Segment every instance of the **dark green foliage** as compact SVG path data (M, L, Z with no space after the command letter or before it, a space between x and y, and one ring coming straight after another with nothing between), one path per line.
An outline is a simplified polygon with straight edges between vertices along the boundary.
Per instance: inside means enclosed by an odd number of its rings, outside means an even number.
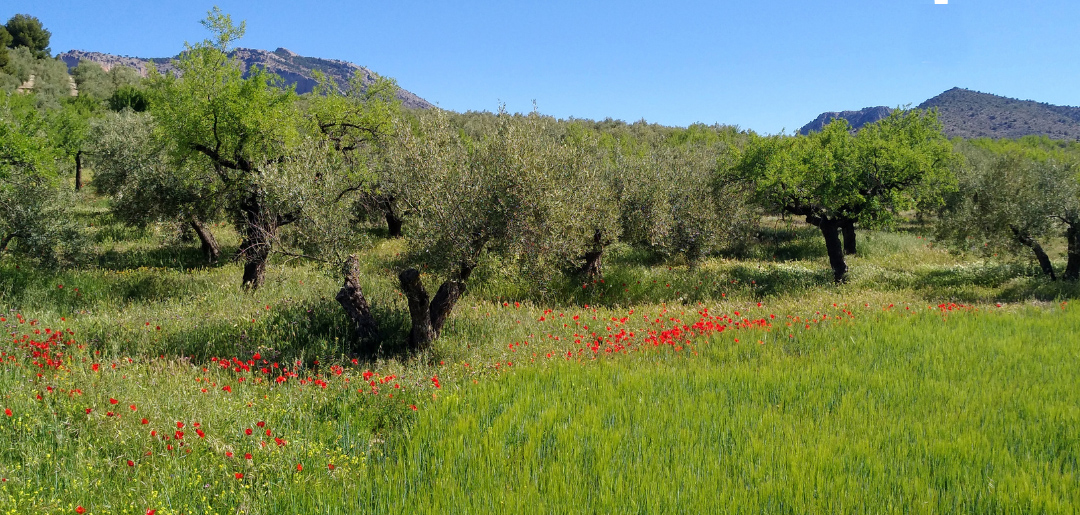
M145 112L149 107L149 97L145 90L135 86L127 85L119 88L108 98L107 102L109 109L118 112L126 109L130 109L136 112Z
M2 71L7 65L9 61L8 49L12 41L12 37L5 27L0 26L0 71Z
M49 42L52 34L45 29L38 18L24 14L17 14L6 22L5 28L11 37L10 46L14 48L19 47L27 47L37 58L46 58L50 56Z

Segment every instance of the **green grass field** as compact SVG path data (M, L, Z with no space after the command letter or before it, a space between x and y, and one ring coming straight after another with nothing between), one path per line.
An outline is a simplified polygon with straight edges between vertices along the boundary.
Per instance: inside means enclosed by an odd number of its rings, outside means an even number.
M417 355L402 351L408 316L393 275L403 242L382 240L363 254L364 286L387 339L375 355L348 355L346 322L334 298L340 278L300 262L274 262L265 287L253 294L239 291L240 264L200 267L197 249L174 242L166 227L134 230L111 222L100 202L87 201L80 211L92 236L91 266L51 272L7 258L0 260L0 325L8 336L0 346L0 512L16 513L237 513L615 512L620 513L1073 513L1080 509L1080 356L1076 285L1046 282L1026 260L977 261L940 250L916 226L895 232L863 232L849 285L833 286L819 234L774 220L763 225L762 241L741 259L714 257L696 267L659 263L630 248L613 249L601 284L560 283L539 294L516 282L499 262L481 267L434 349ZM235 251L236 235L219 226L219 240Z

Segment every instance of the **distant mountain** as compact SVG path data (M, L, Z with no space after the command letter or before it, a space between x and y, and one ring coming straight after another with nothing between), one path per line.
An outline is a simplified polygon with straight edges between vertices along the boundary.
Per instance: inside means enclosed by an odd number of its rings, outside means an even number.
M1080 108L1054 105L1027 100L1021 100L959 88L953 88L920 104L919 109L937 107L946 132L950 137L979 138L1015 138L1027 135L1044 135L1054 139L1080 139Z
M834 119L840 118L847 120L853 129L857 129L866 124L875 122L886 117L891 113L892 109L884 106L878 106L876 107L869 107L856 111L828 112L821 114L813 121L805 125L799 129L799 134L805 135L812 131L815 132L820 131L827 124Z
M1054 105L1027 100L1021 100L959 88L953 88L918 105L918 109L937 108L946 135L950 137L977 138L1016 138L1028 135L1044 135L1054 139L1080 139L1080 108ZM824 113L800 129L800 134L818 131L833 118L845 118L856 129L867 123L872 123L887 116L892 109L880 106L854 111L832 112Z
M341 85L345 84L358 72L361 76L364 84L371 84L375 79L375 73L364 67L345 61L302 56L281 47L273 52L254 49L238 48L230 52L230 56L242 60L246 71L253 65L257 65L283 78L286 84L295 85L297 93L303 94L311 91L317 83L314 77L313 71L320 71ZM145 76L151 62L162 72L174 71L171 61L177 58L142 58L76 50L72 50L57 56L71 68L77 66L80 61L86 60L98 63L107 70L114 66L122 65L136 69ZM410 108L430 108L433 104L404 89L399 89L397 97L401 100L404 106Z

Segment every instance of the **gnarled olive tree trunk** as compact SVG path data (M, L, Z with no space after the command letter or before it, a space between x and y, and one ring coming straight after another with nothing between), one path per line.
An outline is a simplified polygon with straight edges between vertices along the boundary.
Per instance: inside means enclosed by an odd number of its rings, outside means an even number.
M597 230L594 234L592 247L583 255L584 263L579 270L579 274L583 275L587 279L603 277L602 268L602 258L606 246L603 240L601 231Z
M1049 276L1051 280L1056 280L1056 275L1052 265L1047 255L1039 243L1029 235L1015 227L1011 228L1018 242L1032 250L1036 257L1044 274Z
M206 258L209 264L215 264L218 260L220 256L220 247L210 230L203 225L198 219L192 217L190 224L200 241L201 245L201 251Z
M426 348L438 337L446 320L456 304L466 290L466 282L474 267L462 264L457 278L449 279L441 285L434 298L429 300L429 296L421 281L419 271L411 268L399 273L399 282L408 302L412 326L409 337L409 345L416 349Z
M279 226L279 217L267 211L261 198L260 193L256 190L243 200L239 206L242 217L243 238L239 250L239 257L243 258L245 262L242 283L244 289L254 290L259 288L264 282L266 268L273 244L277 237Z
M359 279L359 261L355 255L350 255L344 266L344 283L335 298L342 306L351 322L357 342L374 342L378 336L377 325L371 313L370 306L362 290Z

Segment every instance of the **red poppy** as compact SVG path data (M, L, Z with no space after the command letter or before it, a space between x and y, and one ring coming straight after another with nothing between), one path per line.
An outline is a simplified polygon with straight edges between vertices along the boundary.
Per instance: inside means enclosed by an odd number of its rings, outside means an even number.
M333 470L335 469L335 465L331 463L327 465L329 470Z
M246 435L252 435L253 431L251 428L246 428L244 432L245 432Z
M264 421L260 421L258 422L257 422L256 426L261 428L265 426L265 422Z
M299 464L296 465L296 470L298 471L302 471L303 469L302 464L297 463Z
M86 510L80 505L76 507L75 512L80 515L84 514Z
M237 480L239 480L243 478L244 477L243 473L239 472L236 472L234 475Z
M128 407L132 410L130 411L136 411L137 409L136 405L133 404Z
M136 464L131 460L127 460L127 465L130 467L132 467Z
M249 453L245 453L244 458L247 460L251 460L253 459L251 454Z
M177 423L176 421L176 426L178 429L182 429L184 427L184 423L180 421L178 421Z
M144 418L141 419L141 424L145 425L148 424L148 419Z

